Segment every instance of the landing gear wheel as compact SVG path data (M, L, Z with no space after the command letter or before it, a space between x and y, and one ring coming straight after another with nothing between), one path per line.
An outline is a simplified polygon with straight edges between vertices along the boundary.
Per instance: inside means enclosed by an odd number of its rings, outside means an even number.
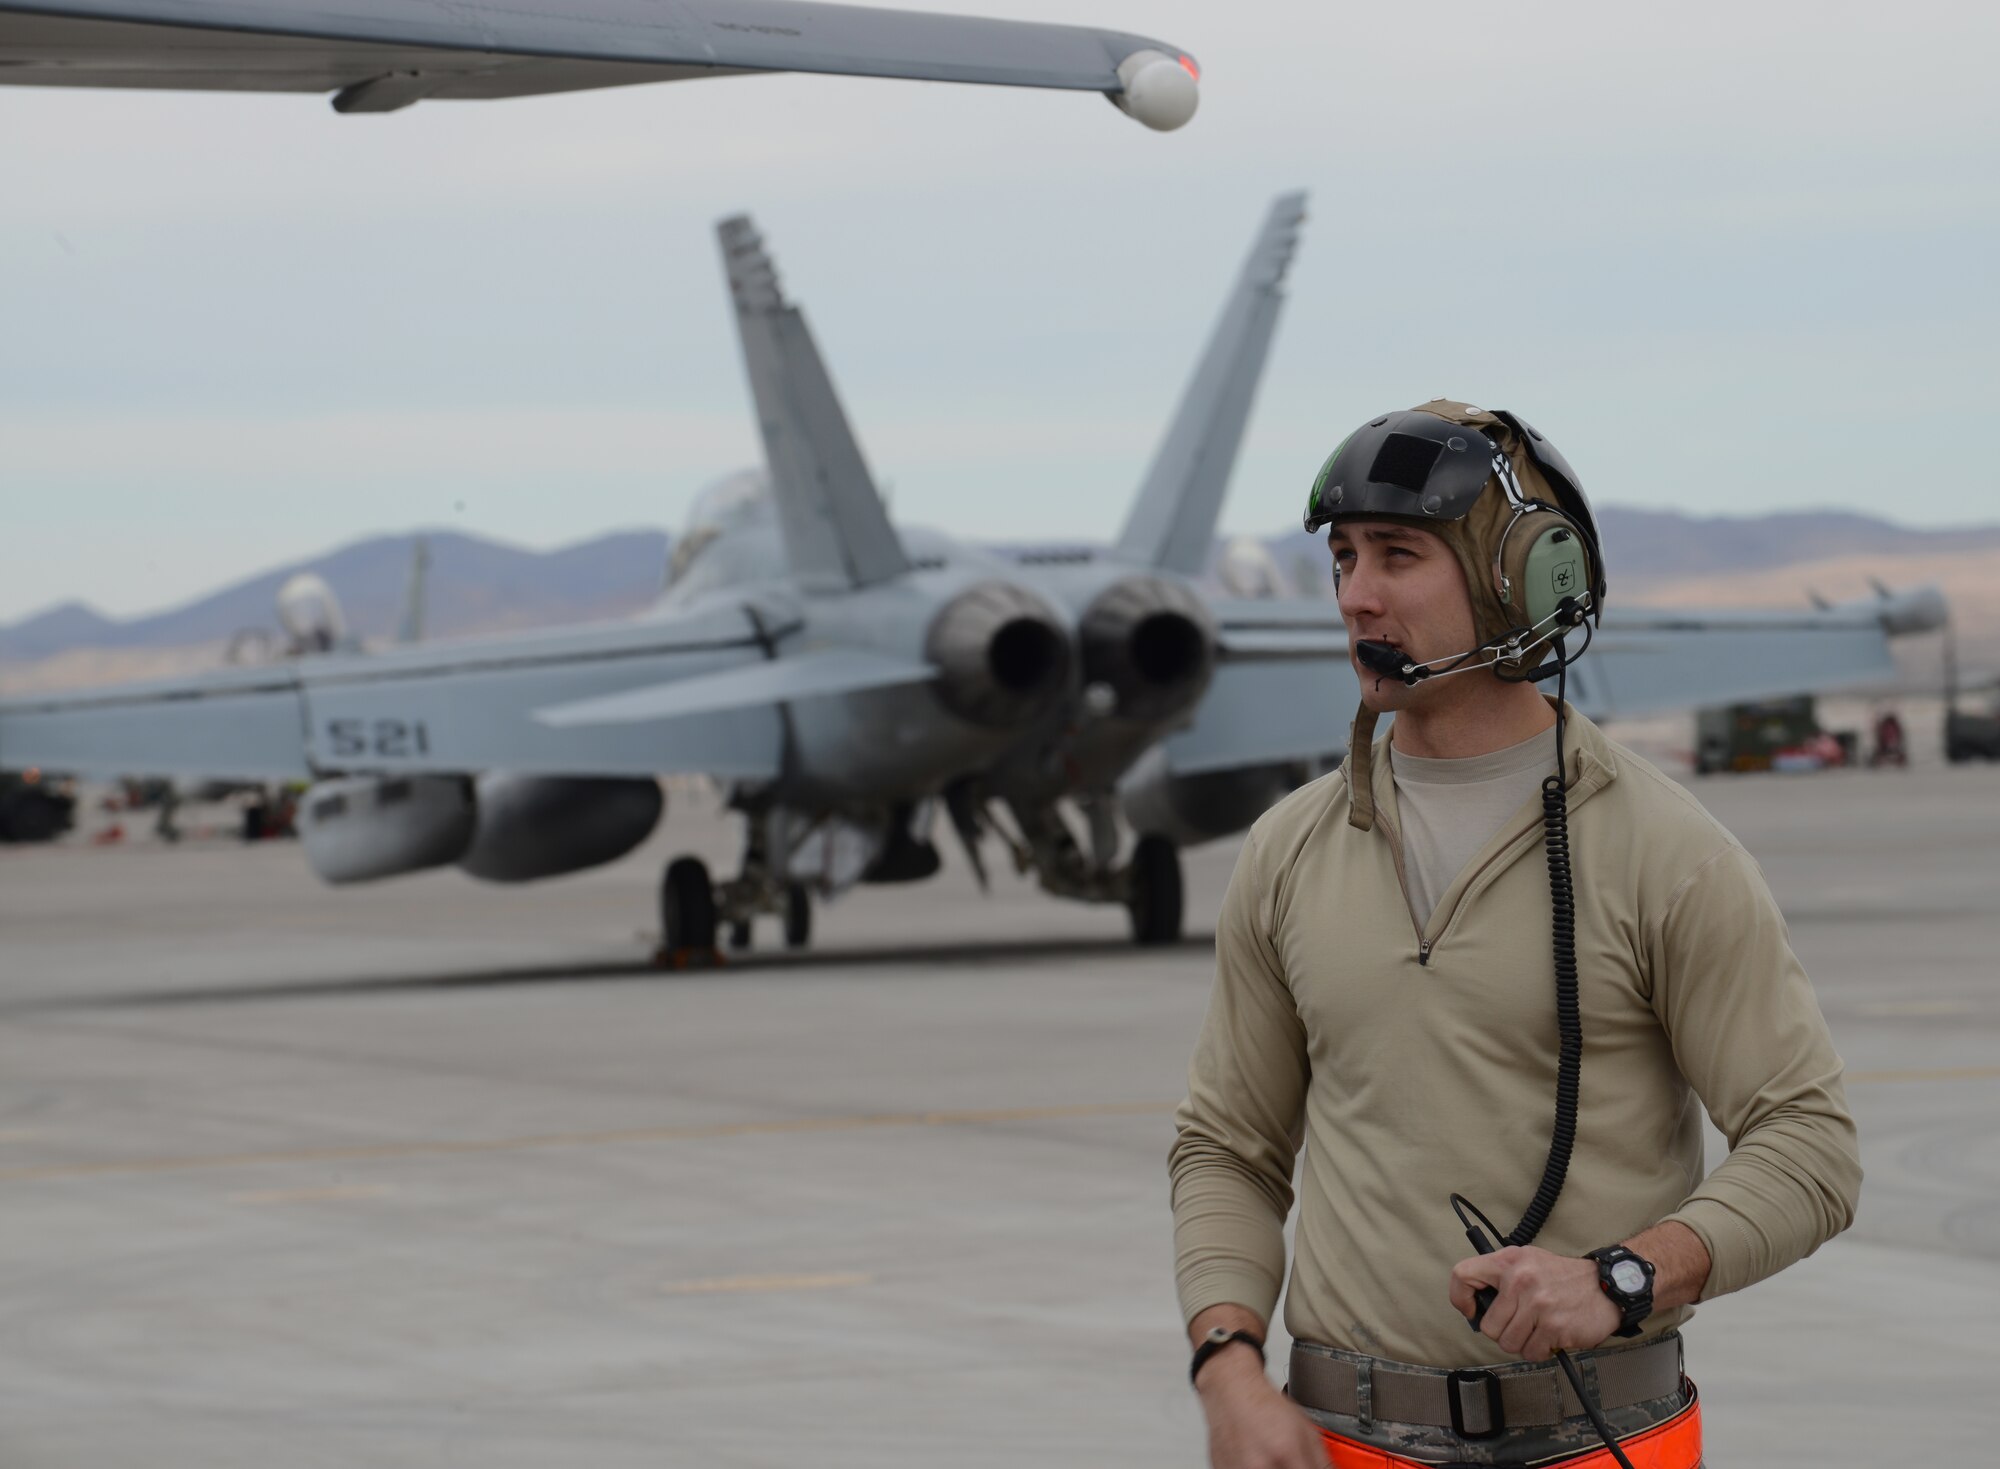
M733 951L748 951L752 945L752 925L748 919L734 921L729 925L727 945Z
M690 957L705 957L714 953L717 925L713 886L706 865L697 858L685 857L674 860L666 870L661 889L662 957L677 966L686 963Z
M806 947L810 941L812 925L812 910L809 892L803 884L793 883L787 889L784 919L784 936L786 947L794 950Z
M1183 881L1177 848L1167 838L1151 833L1139 838L1128 871L1128 908L1134 941L1141 946L1161 946L1179 941L1183 918Z

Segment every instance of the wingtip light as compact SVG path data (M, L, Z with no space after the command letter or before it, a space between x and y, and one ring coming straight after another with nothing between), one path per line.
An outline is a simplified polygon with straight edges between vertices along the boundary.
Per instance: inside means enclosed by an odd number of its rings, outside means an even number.
M1199 68L1193 59L1184 55L1172 56L1147 48L1128 56L1116 69L1122 90L1107 94L1115 105L1149 128L1159 131L1171 131L1183 126L1195 113L1199 100Z

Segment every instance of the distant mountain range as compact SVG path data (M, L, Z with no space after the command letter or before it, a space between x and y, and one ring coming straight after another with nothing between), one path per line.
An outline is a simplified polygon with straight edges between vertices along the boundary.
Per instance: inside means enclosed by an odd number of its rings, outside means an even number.
M1694 517L1675 512L1608 506L1598 509L1613 599L1644 600L1649 589L1697 578L1708 579L1859 556L1902 557L2000 551L2000 525L1917 530L1862 515L1836 511L1804 511L1749 517ZM1295 530L1268 542L1288 573L1307 561L1330 583L1324 537Z
M402 615L416 534L424 535L429 555L424 624L427 635L448 636L584 621L635 611L656 597L664 584L669 538L658 530L614 533L553 551L528 550L443 530L365 539L303 562L271 570L169 611L123 620L108 619L80 602L64 604L0 630L0 661L27 662L82 648L157 649L228 642L240 632L256 628L276 634L275 594L287 579L303 570L319 574L339 597L350 631L368 640L393 634Z
M615 533L547 552L525 550L448 530L367 538L301 563L270 570L165 613L112 620L79 603L67 603L0 629L0 663L22 665L86 649L146 651L219 645L250 628L276 632L275 595L287 577L308 569L324 578L342 602L350 630L369 640L390 637L401 618L415 534L426 537L430 557L425 620L426 635L445 637L616 617L649 605L663 587L669 536L650 530ZM2000 525L1924 531L1846 512L1799 512L1743 518L1702 517L1613 506L1600 510L1615 598L1644 601L1650 589L1673 601L1678 583L1726 584L1750 574L1815 563L1864 564L1870 557L1911 571L1929 557L2000 553ZM1286 573L1324 579L1327 561L1322 538L1289 531L1266 539ZM1853 595L1852 591L1828 586L1830 595Z

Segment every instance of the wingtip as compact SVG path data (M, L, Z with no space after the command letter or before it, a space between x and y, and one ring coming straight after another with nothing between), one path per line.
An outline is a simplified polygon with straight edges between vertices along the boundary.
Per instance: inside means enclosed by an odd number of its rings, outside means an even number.
M1149 45L1130 53L1116 68L1118 88L1105 94L1116 107L1156 132L1172 132L1185 125L1197 111L1200 95L1200 66L1191 56L1172 48Z

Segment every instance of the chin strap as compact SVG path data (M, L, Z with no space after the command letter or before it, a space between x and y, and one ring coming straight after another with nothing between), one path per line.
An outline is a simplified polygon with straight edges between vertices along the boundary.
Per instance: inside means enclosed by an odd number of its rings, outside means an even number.
M1351 729L1348 756L1348 777L1350 808L1348 820L1351 826L1363 831L1372 830L1375 808L1372 787L1372 744L1378 715L1364 703L1358 710Z

